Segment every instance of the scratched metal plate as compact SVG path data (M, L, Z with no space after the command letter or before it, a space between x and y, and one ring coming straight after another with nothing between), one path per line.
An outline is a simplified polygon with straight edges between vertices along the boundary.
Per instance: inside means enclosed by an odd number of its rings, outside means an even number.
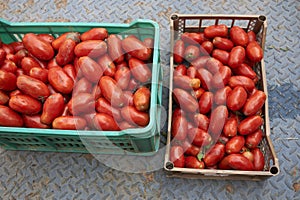
M126 23L138 18L147 18L158 22L161 30L161 57L164 74L168 74L169 38L169 23L168 18L172 13L209 14L262 14L267 16L268 24L265 54L265 59L269 96L271 136L280 163L281 173L277 176L260 182L213 180L191 180L176 178L168 178L163 170L163 138L161 143L162 148L158 156L154 158L137 158L98 156L94 157L89 154L53 153L7 151L0 149L0 199L117 199L299 199L300 193L300 156L299 152L300 142L300 64L299 60L300 50L300 14L300 5L299 1L290 0L286 1L274 0L257 1L253 0L225 1L210 0L198 1L152 1L126 0L116 1L94 2L81 0L77 1L65 0L61 1L23 0L0 1L0 17L12 21L50 21L97 22ZM164 106L168 100L168 77L165 77Z

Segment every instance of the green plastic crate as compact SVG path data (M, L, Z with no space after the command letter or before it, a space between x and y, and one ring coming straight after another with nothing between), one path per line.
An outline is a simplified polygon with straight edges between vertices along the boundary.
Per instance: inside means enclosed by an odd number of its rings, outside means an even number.
M103 23L48 22L44 23L36 22L21 22L13 23L0 19L0 37L4 43L9 43L15 41L21 41L23 36L28 32L39 33L49 33L56 37L63 33L72 31L82 33L94 27L103 27L107 29L110 34L117 34L124 38L128 35L134 34L141 40L151 36L154 40L154 45L152 71L150 113L150 122L146 127L119 131L94 131L72 130L40 129L30 128L0 127L0 146L5 149L12 150L50 151L55 152L75 152L84 153L107 154L119 154L140 155L144 156L148 155L152 155L159 149L160 125L160 108L162 100L162 71L159 64L159 27L157 23L150 20L137 20L129 24Z

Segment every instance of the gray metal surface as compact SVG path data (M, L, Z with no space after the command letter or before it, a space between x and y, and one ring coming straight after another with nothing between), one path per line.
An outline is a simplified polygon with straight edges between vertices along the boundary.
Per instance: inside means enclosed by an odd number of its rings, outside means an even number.
M299 60L300 50L300 2L292 0L286 1L273 0L257 1L253 0L227 1L208 0L200 1L151 1L127 0L102 2L98 1L73 1L12 0L0 2L0 17L12 21L56 21L111 22L118 23L129 22L138 18L147 18L158 22L161 29L161 41L162 57L162 64L166 75L168 71L169 14L174 13L196 13L257 14L267 15L268 27L266 42L265 59L269 94L271 135L276 152L280 162L281 173L277 176L260 182L213 180L189 180L177 178L169 178L163 170L163 161L161 157L161 167L142 173L137 173L120 171L124 160L118 166L112 167L113 163L104 162L108 157L97 156L98 160L89 154L77 154L5 151L0 148L0 199L159 199L300 199L300 156L299 151L300 139L300 64ZM131 167L147 165L147 159L129 159L125 167L129 172ZM167 98L166 90L163 97Z

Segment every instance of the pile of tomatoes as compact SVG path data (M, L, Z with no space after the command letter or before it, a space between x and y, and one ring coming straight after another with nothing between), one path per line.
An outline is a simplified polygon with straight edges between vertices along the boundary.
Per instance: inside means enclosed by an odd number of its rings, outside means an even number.
M260 171L264 169L264 155L258 147L265 135L261 128L263 124L262 111L267 95L257 87L258 77L253 67L263 58L263 50L256 40L256 34L252 31L247 32L239 26L234 26L230 28L223 24L207 26L203 32L184 33L175 41L173 55L175 66L173 76L173 99L176 106L173 110L171 130L172 140L170 152L170 159L176 167L194 168L248 170L255 170Z
M0 126L37 128L72 129L93 130L114 131L147 126L150 120L149 113L151 88L152 68L153 38L140 39L133 35L122 38L115 34L109 34L105 28L97 27L82 33L74 32L66 32L55 38L49 34L40 34L28 33L24 35L21 42L14 42L7 44L0 42Z

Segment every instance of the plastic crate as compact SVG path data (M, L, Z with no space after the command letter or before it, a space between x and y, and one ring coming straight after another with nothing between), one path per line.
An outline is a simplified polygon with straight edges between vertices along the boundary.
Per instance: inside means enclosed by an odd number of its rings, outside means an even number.
M162 71L159 64L159 27L156 22L149 20L136 20L129 24L101 23L75 23L55 22L39 23L23 22L13 23L0 19L0 36L3 42L8 43L15 41L21 41L23 36L28 32L39 33L47 33L57 37L62 33L71 31L82 33L94 27L103 27L108 30L109 34L116 34L123 38L131 34L135 35L141 40L151 36L154 40L154 45L152 65L151 95L150 110L149 109L150 120L149 124L143 128L130 129L119 131L93 131L71 130L42 129L28 128L0 127L0 144L4 149L13 150L51 151L56 152L73 152L88 153L111 154L153 155L158 150L160 133L160 107L162 100Z
M167 171L169 176L188 178L220 179L256 180L261 180L279 174L279 164L270 137L270 130L268 106L268 98L266 101L263 110L264 123L262 129L265 136L259 147L265 155L265 165L263 171L252 171L230 170L208 169L200 169L182 168L174 167L173 163L170 161L171 133L171 118L174 105L172 101L173 79L174 62L173 61L173 54L171 54L170 61L170 74L169 111L167 144L164 167ZM255 15L196 15L172 14L170 18L171 30L171 52L173 52L173 46L175 41L185 32L203 32L204 28L210 25L219 24L225 24L230 28L235 25L242 27L245 31L252 30L257 34L259 44L264 50L267 27L267 21L265 16ZM259 79L257 86L268 95L264 60L256 64L255 70L258 75Z

